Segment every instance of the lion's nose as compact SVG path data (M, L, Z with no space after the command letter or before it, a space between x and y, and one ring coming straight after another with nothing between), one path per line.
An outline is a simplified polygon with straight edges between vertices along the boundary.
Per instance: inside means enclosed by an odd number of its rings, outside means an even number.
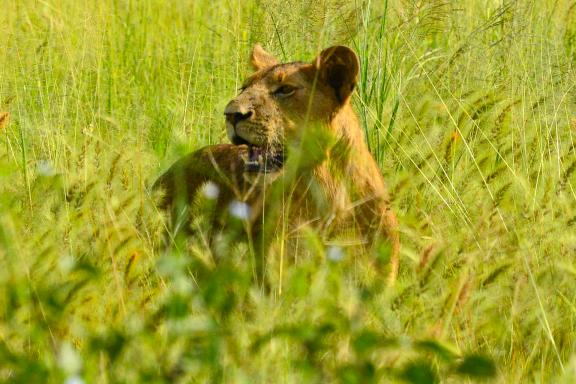
M249 119L252 116L253 112L249 111L245 113L239 112L233 112L225 111L226 120L232 124L234 127L238 122Z

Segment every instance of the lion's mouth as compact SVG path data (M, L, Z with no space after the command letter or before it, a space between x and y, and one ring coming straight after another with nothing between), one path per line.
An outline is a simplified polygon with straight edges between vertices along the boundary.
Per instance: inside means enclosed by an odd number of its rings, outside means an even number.
M249 149L248 156L245 160L245 171L253 173L271 173L279 171L283 167L285 156L283 149L268 147L258 146L251 143L237 135L231 139L234 145L247 145Z
M245 171L247 172L268 173L278 172L283 166L285 158L284 152L280 150L273 150L250 145L249 148L249 155L245 165Z

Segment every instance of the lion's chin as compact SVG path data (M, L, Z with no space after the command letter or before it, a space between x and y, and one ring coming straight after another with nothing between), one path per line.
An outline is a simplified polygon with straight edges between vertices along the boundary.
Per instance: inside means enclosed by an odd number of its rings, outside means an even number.
M232 139L232 143L235 145L246 145L248 148L248 155L245 159L245 171L253 173L269 173L278 172L283 167L285 159L285 154L283 148L278 148L266 146L258 146L253 144L238 136L237 136Z
M253 173L272 173L277 172L282 169L283 165L284 165L285 155L283 150L274 149L256 146L251 144L247 144L249 149L248 153L248 157L245 162L245 171Z

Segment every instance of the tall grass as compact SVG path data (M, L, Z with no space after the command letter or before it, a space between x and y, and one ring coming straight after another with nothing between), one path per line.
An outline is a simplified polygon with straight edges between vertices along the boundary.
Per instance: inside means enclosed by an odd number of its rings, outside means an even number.
M572 0L512 1L426 1L401 0L350 2L331 0L314 2L244 1L108 0L100 2L3 0L0 15L0 110L10 112L10 123L0 130L0 379L9 382L63 382L299 382L460 382L491 376L494 382L573 382L576 378L576 227L576 71L576 3ZM283 267L282 283L275 274L270 280L284 289L264 292L252 282L246 245L229 245L226 258L214 264L208 246L201 241L166 252L160 245L164 225L147 188L158 174L183 153L203 145L225 141L222 110L249 71L246 55L254 42L261 42L283 60L311 60L324 46L347 43L361 55L361 82L354 101L370 146L386 177L402 230L401 272L397 286L386 289L382 278L348 254L335 258L313 231L302 240L307 257ZM273 254L270 271L278 271Z

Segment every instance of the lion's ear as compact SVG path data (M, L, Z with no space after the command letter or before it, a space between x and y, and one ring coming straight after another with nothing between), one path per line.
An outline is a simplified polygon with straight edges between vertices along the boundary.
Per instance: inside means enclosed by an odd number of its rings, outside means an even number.
M343 104L348 100L354 89L358 81L359 65L359 59L355 52L349 48L344 46L333 46L322 51L313 64L319 72L319 80L333 88L339 102Z
M278 64L277 59L272 55L264 50L260 44L255 44L251 53L250 60L252 66L254 70L258 71Z

